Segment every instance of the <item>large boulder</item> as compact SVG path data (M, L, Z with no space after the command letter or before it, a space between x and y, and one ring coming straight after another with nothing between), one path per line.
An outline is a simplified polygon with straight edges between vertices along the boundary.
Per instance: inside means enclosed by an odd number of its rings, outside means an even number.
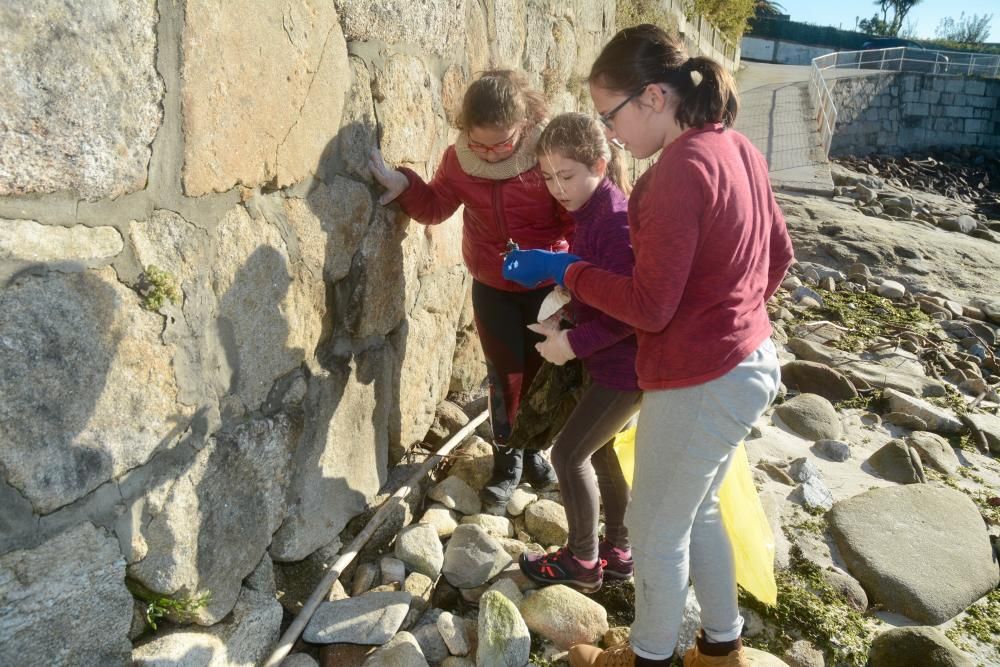
M290 487L290 511L273 537L269 554L276 561L298 561L335 538L351 518L361 513L374 498L388 477L388 421L393 387L391 373L393 358L385 348L375 348L311 377L305 401L307 420L301 443L295 452L294 475Z
M861 582L871 599L890 611L902 614L917 621L936 625L950 619L997 586L1000 575L982 518L973 502L961 492L922 484L874 489L835 504L828 516L832 534L851 574Z
M911 484L925 481L925 477L921 459L916 450L909 447L904 441L896 439L890 441L878 450L868 459L868 463L885 479L902 484Z
M163 316L141 309L139 296L119 283L112 268L69 274L56 273L24 274L0 291L0 379L0 465L7 482L29 501L36 514L47 514L84 496L102 484L148 462L158 448L173 445L194 409L177 401L178 389L173 366L173 350L162 343Z
M150 492L137 503L144 518L137 538L133 539L133 562L129 567L129 574L149 589L161 595L196 599L208 594L207 603L194 611L193 620L204 625L216 624L232 610L240 594L242 580L256 568L285 514L291 455L295 445L295 438L287 416L271 419L260 419L245 423L231 433L214 436L183 468L167 468L152 481Z
M927 426L927 430L946 435L959 434L964 428L960 420L948 411L923 400L892 389L886 389L883 394L883 398L887 401L890 411L907 415L918 418Z
M181 90L183 100L184 164L183 180L185 192L192 196L225 191L239 184L251 188L267 183L282 187L301 181L315 171L333 130L338 126L350 80L345 40L332 2L314 6L278 5L262 0L253 0L242 7L240 21L233 21L210 2L199 0L185 4ZM255 95L232 94L253 89Z
M594 643L609 630L606 610L601 605L580 593L564 585L555 585L543 588L533 593L521 603L520 610L529 628L562 649L567 649L576 643Z
M925 465L945 474L954 474L961 465L959 458L947 440L933 433L922 431L912 433L906 437L907 445L918 452L921 460Z
M812 393L822 396L832 402L847 400L858 396L857 391L852 383L842 373L824 364L813 362L796 360L784 364L781 368L781 380L788 388L804 393Z
M972 667L975 663L963 654L942 631L934 627L922 626L892 628L878 635L872 643L868 663L870 667L912 667L916 665L923 667Z
M308 642L321 644L346 643L382 646L395 635L410 608L411 596L408 592L370 592L355 598L321 603L303 631L303 639Z
M449 583L458 588L474 588L485 583L501 572L512 561L511 557L497 540L475 524L463 524L456 528L446 548L444 558L443 574Z
M480 607L478 619L478 646L476 656L476 664L493 667L519 667L527 663L530 654L531 640L529 629L517 608L508 598L498 591L487 591L480 599Z
M790 429L795 433L805 438L813 440L836 439L842 435L842 426L838 414L827 398L814 394L802 394L793 398L775 409L775 415Z
M0 80L4 80L6 93L0 102L0 197L37 193L70 191L86 199L114 198L145 188L152 142L161 124L164 85L156 69L158 12L154 3L111 3L97 7L85 0L41 0L29 3L7 3L0 18L0 44L4 44L4 57L0 59Z
M31 550L13 551L0 556L0 665L63 665L126 664L131 648L128 635L133 615L133 598L125 586L125 565L117 541L89 523L82 523Z

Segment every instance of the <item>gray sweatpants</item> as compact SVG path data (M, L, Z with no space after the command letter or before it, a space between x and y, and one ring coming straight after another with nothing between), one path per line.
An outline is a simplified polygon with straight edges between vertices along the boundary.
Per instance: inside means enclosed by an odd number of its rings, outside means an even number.
M634 482L631 503L626 515L635 563L635 621L632 626L630 641L635 654L651 659L665 659L674 653L691 576L701 610L701 621L710 642L734 641L741 634L743 621L739 612L731 542L720 520L718 490L738 443L748 435L750 427L776 396L781 376L774 346L769 339L724 376L696 386L645 392L636 435Z

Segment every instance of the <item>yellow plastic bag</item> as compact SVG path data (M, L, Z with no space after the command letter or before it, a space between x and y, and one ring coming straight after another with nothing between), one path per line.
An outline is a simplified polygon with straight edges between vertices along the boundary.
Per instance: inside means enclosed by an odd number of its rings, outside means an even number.
M774 574L774 538L754 485L744 445L740 443L734 454L734 458L719 491L722 520L733 546L737 583L760 601L773 606L777 601L777 590ZM614 447L626 480L632 484L634 470L635 428L631 428L618 434L615 440Z

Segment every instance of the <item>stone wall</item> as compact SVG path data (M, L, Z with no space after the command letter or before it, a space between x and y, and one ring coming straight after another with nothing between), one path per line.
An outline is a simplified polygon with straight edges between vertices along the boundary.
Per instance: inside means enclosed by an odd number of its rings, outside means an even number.
M244 578L275 561L297 561L335 541L347 522L364 509L387 479L389 467L426 433L446 392L478 387L485 372L469 309L470 279L461 261L461 217L427 228L377 204L377 190L365 167L368 150L379 144L388 160L429 176L455 133L449 123L473 73L490 66L523 67L559 111L578 108L582 88L577 81L615 30L614 0L434 0L250 2L225 12L214 2L41 0L0 6L0 79L7 82L0 113L0 664L123 664L130 658L134 604L126 585L148 597L201 600L191 621L212 625L255 600L268 624L253 639L264 648L276 639L281 613L273 597L248 594ZM177 301L155 302L173 283Z
M477 71L494 66L524 68L558 113L590 104L581 78L615 28L615 0L337 0L251 1L224 12L216 2L42 0L0 5L0 79L8 83L0 100L0 664L125 664L142 629L143 608L133 597L193 603L183 621L206 626L197 649L178 649L174 664L257 664L277 636L282 610L274 598L272 566L339 549L338 535L375 497L393 465L429 428L445 393L478 387L486 372L471 318L468 275L461 261L461 214L433 228L412 223L394 207L382 208L365 163L376 144L390 163L409 165L428 178L456 132L451 125L464 88ZM739 61L703 22L681 23L692 50Z
M834 103L839 113L831 147L831 155L883 153L902 153L938 146L1000 148L1000 80L974 77L946 76L918 73L876 73L868 75L837 79L833 88Z

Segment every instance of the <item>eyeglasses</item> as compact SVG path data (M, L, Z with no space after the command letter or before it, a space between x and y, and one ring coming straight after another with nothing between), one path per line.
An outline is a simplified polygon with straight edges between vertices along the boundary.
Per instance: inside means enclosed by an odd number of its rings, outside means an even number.
M642 86L638 91L629 96L618 105L611 110L603 114L599 114L598 117L602 124L608 129L614 131L612 121L615 114L625 107L629 102L643 94L649 84L647 83Z
M506 140L489 146L475 142L469 141L466 146L475 153L482 155L486 155L490 153L500 154L512 151L516 142L517 129Z

